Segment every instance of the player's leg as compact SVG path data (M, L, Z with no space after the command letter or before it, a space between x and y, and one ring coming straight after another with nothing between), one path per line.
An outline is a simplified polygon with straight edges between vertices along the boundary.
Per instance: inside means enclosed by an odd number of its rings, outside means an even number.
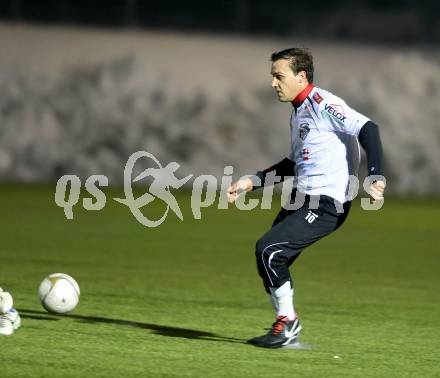
M296 337L301 329L293 304L293 294L292 281L288 267L299 255L303 248L302 243L294 243L296 231L300 236L300 229L291 222L299 215L298 211L292 212L282 209L276 218L271 229L263 237L259 239L256 245L256 261L259 274L262 279L266 291L269 295L272 304L276 314L276 318L269 333L250 339L249 343L257 345L264 344L269 335L281 328L287 328L291 339ZM285 323L279 323L281 319Z
M307 206L297 210L289 212L285 210L279 214L273 227L257 242L256 249L257 266L267 292L271 294L277 313L277 319L268 335L250 340L253 344L263 344L268 347L279 347L295 340L301 328L293 306L293 289L291 284L292 280L290 276L289 267L301 253L303 249L335 230L341 223L341 216L337 213L333 204L324 198L321 202L318 209L310 211Z
M286 209L282 208L275 218L273 222L271 227L272 229L277 225L283 221L289 214L290 213ZM258 263L258 259L257 262L257 267L260 277L264 277L265 276L264 271L264 265ZM269 285L264 285L267 293L269 294L271 303L274 307L274 310L276 307L276 303L272 300L273 298L269 289ZM256 250L258 250L258 241L257 243Z
M262 277L265 289L269 297L269 301L273 308L276 315L279 311L279 302L277 298L274 293L270 290L270 286L268 282L266 283L264 277L267 277L264 264L260 263L262 261L259 259L258 252L259 248L257 241L256 251L257 263L257 267L260 277ZM286 209L282 208L275 218L272 224L272 229L278 224L284 220L290 213ZM259 336L249 339L248 342L252 344L259 344L266 336L266 334ZM291 296L292 310L293 308L293 289L291 289Z

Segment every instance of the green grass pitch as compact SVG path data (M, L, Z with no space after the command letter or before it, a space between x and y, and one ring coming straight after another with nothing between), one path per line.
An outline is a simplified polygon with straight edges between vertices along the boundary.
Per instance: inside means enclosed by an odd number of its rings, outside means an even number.
M250 212L210 208L202 210L202 220L193 220L185 196L178 197L181 203L185 202L183 223L171 213L165 223L154 229L145 228L136 221L127 208L109 198L122 195L119 191L108 194L106 208L98 212L81 210L79 205L74 208L74 220L68 221L54 202L54 186L27 186L3 185L0 189L1 234L0 261L0 286L11 291L23 318L23 327L12 336L0 338L0 377L279 377L440 377L440 232L439 222L440 204L439 200L388 200L380 212L365 212L356 202L346 223L340 230L309 248L291 268L295 283L296 306L303 325L301 340L304 348L291 350L265 350L245 344L246 339L262 333L273 320L273 315L256 270L253 251L255 241L270 225L277 210L257 210ZM45 313L37 299L37 286L46 275L55 272L67 273L78 279L82 292L80 304L69 316L56 316Z

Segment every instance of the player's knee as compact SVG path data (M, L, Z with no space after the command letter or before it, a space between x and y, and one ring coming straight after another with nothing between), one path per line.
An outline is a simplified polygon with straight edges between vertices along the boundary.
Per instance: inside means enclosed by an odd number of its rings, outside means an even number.
M274 253L274 254L270 256L270 264L272 268L276 270L277 269L281 267L284 267L287 261L285 254L282 252L278 253Z

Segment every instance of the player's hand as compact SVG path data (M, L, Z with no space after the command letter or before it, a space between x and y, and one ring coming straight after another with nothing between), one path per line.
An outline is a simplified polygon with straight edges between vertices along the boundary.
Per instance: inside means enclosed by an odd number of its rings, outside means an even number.
M369 188L369 192L368 193L375 203L375 201L380 201L384 199L384 192L386 185L384 181L379 180L372 183Z
M245 179L241 179L237 181L230 186L227 191L227 195L228 201L229 203L233 203L242 192L248 192L252 190L253 189L253 185L251 179L247 178Z

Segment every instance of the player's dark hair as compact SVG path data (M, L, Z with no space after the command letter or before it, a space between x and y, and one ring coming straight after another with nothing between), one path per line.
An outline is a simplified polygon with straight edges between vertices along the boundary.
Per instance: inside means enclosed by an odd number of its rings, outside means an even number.
M311 83L313 82L314 67L313 66L313 57L309 50L305 48L290 48L275 52L271 56L271 61L274 62L280 59L285 59L289 61L292 70L296 75L301 71L305 71L308 82Z

